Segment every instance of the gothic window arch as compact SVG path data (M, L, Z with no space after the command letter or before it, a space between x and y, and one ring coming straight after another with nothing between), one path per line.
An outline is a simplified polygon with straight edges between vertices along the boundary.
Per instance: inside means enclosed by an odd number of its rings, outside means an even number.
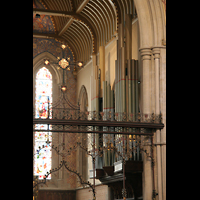
M79 148L77 152L77 168L80 173L85 180L87 180L88 174L87 169L88 165L87 161L88 162L86 154L86 152ZM80 112L83 114L85 114L88 109L88 96L86 88L83 84L82 86L79 93L79 97L78 101L80 106ZM80 141L83 146L87 147L87 135L81 133L80 136L81 140Z
M41 119L50 118L51 116L51 111L50 106L52 103L52 75L49 70L45 67L43 67L37 72L36 77L36 81L35 104L35 117L38 118L43 118Z
M39 118L44 119L53 117L52 116L52 112L51 108L52 100L52 75L50 71L45 67L41 67L38 71L36 75L35 86L35 118ZM43 179L43 177L51 168L51 161L52 163L51 156L52 158L50 143L52 141L51 132L44 132L40 131L42 132L35 132L34 145L34 174L35 176L39 176L39 179ZM36 127L38 129L48 130L49 128L51 131L51 126L42 124L37 124ZM51 179L51 175L49 175L47 179Z

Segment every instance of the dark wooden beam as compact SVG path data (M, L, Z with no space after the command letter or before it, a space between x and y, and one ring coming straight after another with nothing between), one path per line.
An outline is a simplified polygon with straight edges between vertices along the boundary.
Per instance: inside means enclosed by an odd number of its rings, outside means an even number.
M43 9L33 8L33 13L37 14L46 15L55 16L70 17L74 15L75 14L76 14L75 12L71 11L63 11L55 10Z
M65 39L61 37L56 34L44 33L33 33L33 37L38 38L54 39L57 39L62 41Z

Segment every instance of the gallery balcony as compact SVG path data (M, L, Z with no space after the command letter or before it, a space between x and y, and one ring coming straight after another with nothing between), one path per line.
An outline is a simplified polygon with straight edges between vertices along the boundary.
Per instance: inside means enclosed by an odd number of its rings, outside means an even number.
M55 132L86 133L92 133L115 134L134 134L144 134L151 135L153 129L161 129L165 126L162 122L162 114L156 115L154 113L150 114L136 113L137 114L131 113L111 112L103 112L91 111L81 112L78 110L74 110L59 108L55 108L57 109L52 109L52 112L48 114L46 118L38 117L37 119L35 116L35 111L33 111L33 125L38 124L46 124L53 125L51 132ZM39 131L34 126L33 127L33 131Z

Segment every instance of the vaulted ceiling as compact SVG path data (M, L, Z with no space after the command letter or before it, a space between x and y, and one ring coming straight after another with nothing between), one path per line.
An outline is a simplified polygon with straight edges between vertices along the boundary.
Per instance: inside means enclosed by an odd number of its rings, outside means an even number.
M133 2L132 0L33 0L33 37L42 38L53 38L57 40L65 42L69 46L72 51L74 55L76 60L80 60L86 62L90 60L92 53L98 53L99 46L105 45L113 38L116 33L118 29L118 25L123 19L124 13L128 13L132 14L134 9ZM40 14L40 18L36 18L36 14Z

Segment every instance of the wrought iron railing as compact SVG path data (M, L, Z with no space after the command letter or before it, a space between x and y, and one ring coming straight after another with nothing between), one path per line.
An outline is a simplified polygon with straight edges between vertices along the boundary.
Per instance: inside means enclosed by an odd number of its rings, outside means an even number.
M121 121L126 122L124 121L131 122L137 122L162 123L162 115L161 113L157 115L153 113L149 114L140 113L131 113L121 112L105 111L107 112L91 111L82 112L79 110L75 110L64 108L53 108L50 116L49 117L49 118L54 119L76 120L87 120L106 121ZM33 109L33 118L35 118L35 112Z
M113 166L118 161L123 161L123 166L127 160L142 161L142 152L145 152L147 156L153 159L152 154L145 146L150 146L150 144L145 145L153 138L153 129L163 128L164 124L162 124L162 114L157 115L153 114L133 113L119 112L107 111L103 112L93 111L80 112L80 110L73 110L65 108L53 108L48 114L47 118L35 118L35 111L33 111L33 131L54 132L62 133L64 138L64 133L90 133L94 140L87 140L91 142L92 150L89 150L77 143L88 155L92 155L93 163L93 173L95 170L95 162L100 164L103 166L96 166L97 169L108 166ZM82 184L88 184L93 191L93 195L95 198L95 178L93 185L88 182L82 181L80 174L76 170L70 169L68 170L74 173L79 177ZM36 127L35 124L44 124L51 124L51 130L44 130ZM63 166L68 169L65 161L63 161L58 168L47 173L46 177L53 172L59 170ZM72 150L69 148L58 153L64 157ZM101 136L102 141L96 139ZM52 150L57 148L55 147L52 146ZM96 176L94 172L92 177ZM123 169L123 174L124 172L124 166Z

